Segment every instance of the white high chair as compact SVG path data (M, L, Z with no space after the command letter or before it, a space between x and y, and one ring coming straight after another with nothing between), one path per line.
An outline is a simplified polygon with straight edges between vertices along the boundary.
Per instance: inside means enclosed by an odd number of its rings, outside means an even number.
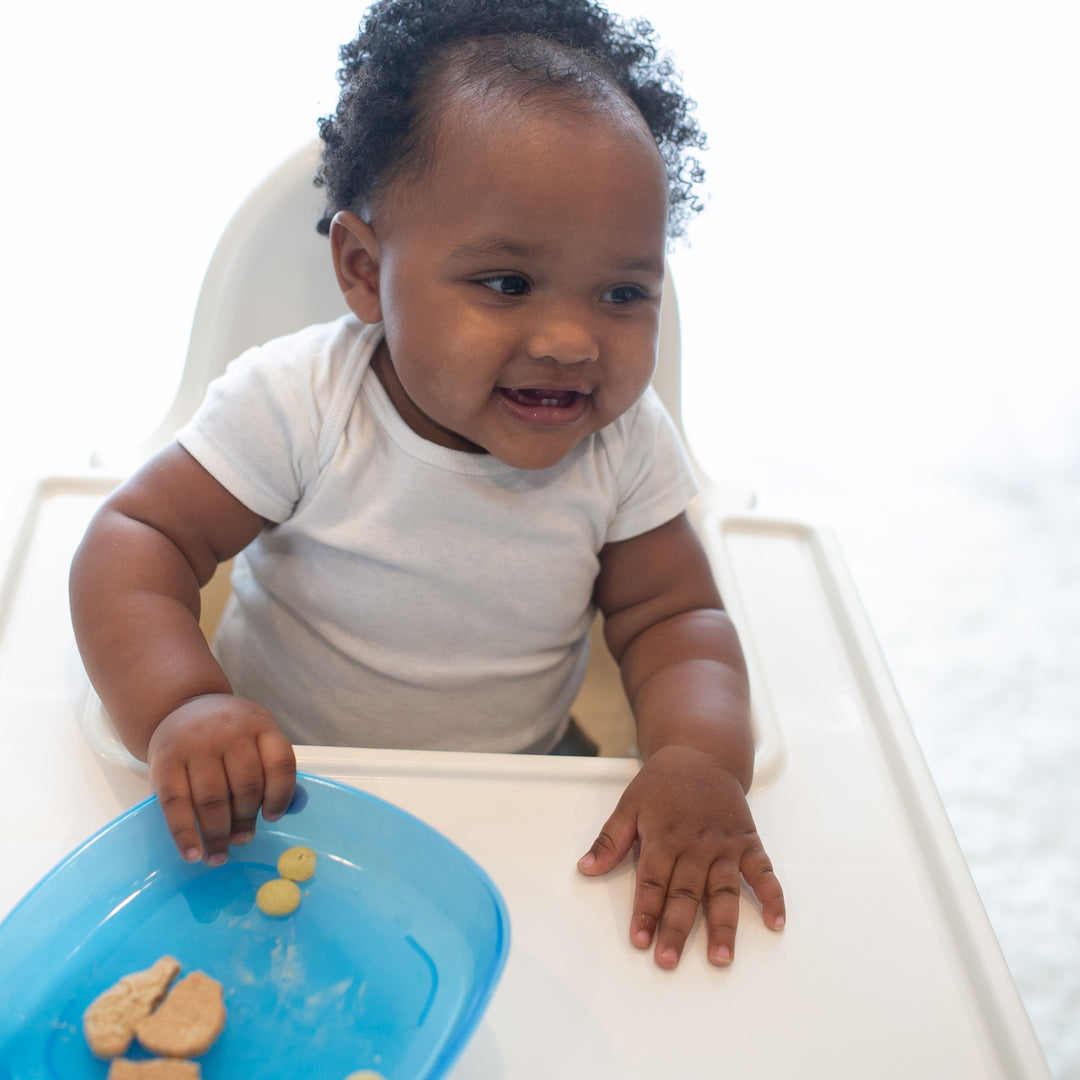
M843 561L830 534L804 524L750 513L702 474L703 492L692 513L743 645L750 671L756 745L752 810L787 892L791 922L779 937L762 928L749 898L742 901L737 964L725 974L707 966L699 928L676 974L662 973L625 940L633 880L625 864L600 886L572 869L639 766L631 757L569 758L298 747L299 767L383 796L447 834L486 868L508 900L514 939L506 972L481 1026L447 1080L684 1076L712 1061L732 1076L761 1078L863 1076L892 1080L920 1077L1050 1080L1045 1062ZM87 685L71 639L65 584L69 560L93 510L120 477L99 472L43 479L15 530L0 536L0 782L15 813L0 819L0 917L56 860L150 791L144 772L125 750ZM198 304L188 360L175 402L145 452L164 444L198 405L208 382L248 345L343 311L325 242L314 230L321 194L311 186L318 148L307 147L277 170L241 207L214 255ZM657 388L679 423L679 336L674 294L667 290ZM611 670L599 677L601 699L619 695ZM207 596L207 622L221 601Z

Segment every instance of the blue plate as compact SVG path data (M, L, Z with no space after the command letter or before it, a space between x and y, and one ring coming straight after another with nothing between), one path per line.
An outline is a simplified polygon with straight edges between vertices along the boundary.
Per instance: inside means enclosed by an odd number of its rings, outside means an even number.
M232 850L229 862L216 870L179 860L155 798L145 801L104 828L47 875L0 924L0 1077L15 1080L103 1080L109 1068L89 1054L80 1021L89 1002L124 974L147 967L165 953L177 957L185 973L199 968L222 982L229 1016L222 1036L201 1060L204 1080L304 1076L342 1080L357 1069L376 1069L389 1080L441 1077L455 1060L486 1006L506 959L510 931L505 904L489 877L455 845L417 819L370 795L320 778L302 774L290 813L272 826L262 822L251 844ZM296 843L311 846L319 856L315 876L302 885L302 906L286 918L267 918L254 904L256 889L276 874L279 853ZM134 1043L128 1057L143 1056Z

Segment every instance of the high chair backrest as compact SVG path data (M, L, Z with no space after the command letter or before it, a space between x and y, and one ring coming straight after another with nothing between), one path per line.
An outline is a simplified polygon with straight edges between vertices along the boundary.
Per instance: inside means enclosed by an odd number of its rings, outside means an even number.
M320 160L321 142L317 140L298 151L267 177L242 204L222 235L209 265L196 306L185 365L175 400L147 448L151 452L166 444L197 408L209 383L224 370L227 364L247 348L314 323L333 320L347 311L334 274L327 238L316 232L315 225L324 210L324 194L311 183ZM653 384L681 430L679 362L680 347L677 305L669 273L665 286L658 365Z

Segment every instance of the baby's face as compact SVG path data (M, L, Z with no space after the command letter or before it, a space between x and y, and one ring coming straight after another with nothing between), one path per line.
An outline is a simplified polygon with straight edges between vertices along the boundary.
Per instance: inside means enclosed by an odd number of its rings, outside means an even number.
M628 108L605 113L540 110L513 111L456 107L445 116L435 164L422 178L395 182L370 217L377 246L379 304L387 338L373 364L405 422L423 437L450 448L487 452L515 467L537 470L557 463L583 438L610 423L631 406L647 388L655 364L664 264L667 212L667 179L663 162L642 120Z

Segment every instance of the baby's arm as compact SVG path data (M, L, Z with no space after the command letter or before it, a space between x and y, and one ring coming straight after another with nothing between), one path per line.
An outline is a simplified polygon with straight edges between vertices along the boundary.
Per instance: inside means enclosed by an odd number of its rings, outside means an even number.
M265 522L237 500L176 443L156 456L108 498L93 519L72 563L70 586L73 625L86 670L125 745L137 757L148 762L151 779L177 847L186 859L221 863L230 845L250 839L259 809L271 820L283 814L292 796L295 768L293 749L268 712L251 701L234 696L199 627L200 590L219 564L246 547Z
M638 742L644 763L579 867L585 874L603 874L619 863L638 839L640 848L630 934L634 945L644 948L655 942L655 961L663 968L675 968L701 905L708 930L708 959L721 967L732 961L742 875L760 900L766 925L780 930L785 914L782 890L759 838L745 796L753 776L754 747L749 721L749 694L744 662L735 631L722 607L706 556L684 514L672 521L641 536L608 545L602 552L596 596L605 617L606 642L617 660L638 727Z

